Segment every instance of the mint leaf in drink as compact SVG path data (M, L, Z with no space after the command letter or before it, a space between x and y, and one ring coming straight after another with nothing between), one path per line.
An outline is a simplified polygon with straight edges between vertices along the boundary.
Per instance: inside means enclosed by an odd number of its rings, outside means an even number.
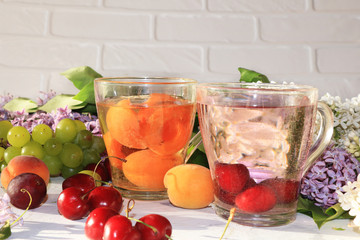
M95 104L94 89L94 79L102 77L102 76L90 67L86 66L82 66L80 67L72 68L62 73L62 74L72 82L73 82L74 86L80 90L78 94L74 96L74 99L88 103Z
M265 83L270 83L270 82L266 76L262 74L255 71L244 68L240 68L240 66L238 69L241 75L240 80L240 82L260 82L258 81Z

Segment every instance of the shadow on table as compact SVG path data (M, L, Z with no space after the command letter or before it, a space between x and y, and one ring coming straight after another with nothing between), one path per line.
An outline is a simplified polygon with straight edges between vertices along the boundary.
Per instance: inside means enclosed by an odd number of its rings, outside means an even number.
M51 240L61 239L65 239L63 240L70 239L68 240L79 239L75 236L84 236L84 232L83 228L79 228L79 226L69 224L59 223L54 223L48 222L45 224L41 222L28 221L24 220L23 226L13 226L12 231L11 239L23 239L42 240L46 240L53 239Z

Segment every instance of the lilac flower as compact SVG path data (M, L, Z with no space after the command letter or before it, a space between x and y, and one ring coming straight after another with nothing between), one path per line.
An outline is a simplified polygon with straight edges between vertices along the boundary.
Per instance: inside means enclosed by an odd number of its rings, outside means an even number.
M39 124L45 124L51 127L54 131L59 121L65 118L69 118L75 120L79 120L85 123L87 130L91 131L93 135L101 135L100 123L97 116L89 114L85 114L74 112L68 107L58 109L52 113L48 113L40 111L30 114L24 111L18 112L9 112L2 108L5 104L13 98L10 94L4 97L0 96L0 103L3 105L0 105L0 120L10 120L13 126L22 126L26 128L31 134L34 127ZM45 104L45 103L57 94L53 90L48 93L41 92L41 95L38 99L38 104L41 105Z
M15 220L19 217L12 211L10 204L10 200L9 196L5 193L1 198L0 196L0 225L2 226L6 221L10 221L10 222ZM20 227L23 223L23 219L21 217L17 223L19 223Z
M0 109L4 107L4 105L13 99L13 96L9 94L8 94L4 96L0 96Z
M302 180L301 187L301 195L315 202L314 204L321 207L326 208L330 207L338 202L338 195L336 191L343 192L343 187L346 183L355 181L360 171L360 162L352 155L342 148L338 148L333 146L329 146L319 159L314 164L310 170L306 174Z
M40 106L44 105L46 103L51 99L56 96L56 92L52 90L51 89L48 93L41 91L40 90L40 95L37 99L37 104Z

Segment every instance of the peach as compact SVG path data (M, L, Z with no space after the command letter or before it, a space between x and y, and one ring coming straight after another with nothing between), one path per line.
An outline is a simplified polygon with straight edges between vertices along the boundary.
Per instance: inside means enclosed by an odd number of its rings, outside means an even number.
M206 207L214 201L214 188L213 183L209 169L200 165L194 164L182 164L170 169L165 175L164 180L164 184L167 189L168 196L171 203L175 206L188 209L197 209Z
M165 173L170 169L175 166L183 163L183 159L180 154L166 155L159 155L147 149L138 151L131 154L126 157L126 163L123 163L123 172L126 178L132 183L139 187L154 190L160 190L165 189L163 181Z
M8 185L12 179L20 174L25 173L34 173L38 175L44 180L46 184L48 184L50 179L50 173L45 163L41 160L33 156L24 155L20 155L15 157L11 159L7 166L2 170L1 175L1 183L4 188L7 189Z

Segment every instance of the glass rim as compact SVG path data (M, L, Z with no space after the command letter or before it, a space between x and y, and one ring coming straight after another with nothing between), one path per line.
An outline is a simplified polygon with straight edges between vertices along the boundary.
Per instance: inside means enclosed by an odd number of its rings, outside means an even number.
M313 91L317 91L318 89L312 86L308 85L288 83L264 83L244 82L214 82L210 83L199 83L198 85L199 87L209 89L222 91L220 90L229 90L227 91L236 90L259 91L267 91L286 92Z
M199 83L195 80L190 78L176 77L162 77L140 76L136 76L138 77L131 76L127 77L123 76L125 77L106 77L96 78L94 81L97 83L121 84L195 84Z

